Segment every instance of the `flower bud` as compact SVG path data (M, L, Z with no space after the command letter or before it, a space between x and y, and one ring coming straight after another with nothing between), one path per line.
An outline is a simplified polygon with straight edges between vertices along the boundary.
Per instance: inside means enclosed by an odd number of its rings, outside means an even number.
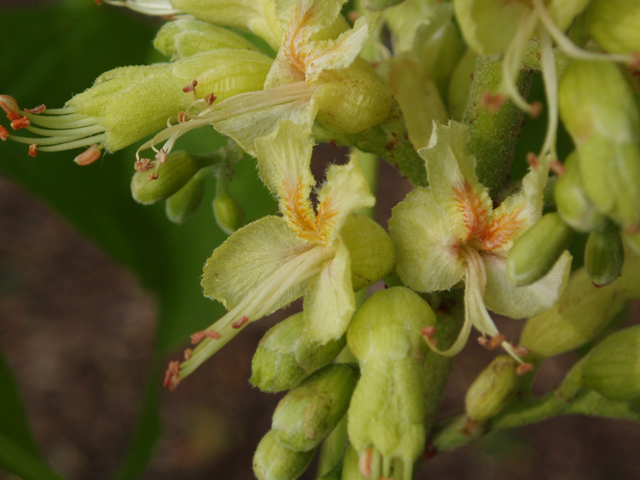
M323 345L311 340L304 327L303 312L293 315L271 328L264 336L260 342L252 360L252 375L250 381L253 385L266 392L278 392L293 388L314 372L331 362L344 348L347 340L343 337L337 340L332 340Z
M419 295L404 287L396 287L374 293L356 313L352 320L347 333L348 345L361 366L361 375L352 398L348 418L348 434L351 442L360 456L371 448L375 458L385 466L382 476L389 477L391 465L404 470L404 478L411 478L412 464L424 450L426 435L424 424L426 386L424 372L424 363L428 348L421 335L422 327L435 325L435 315L429 306ZM376 463L371 469L380 471Z
M497 415L504 407L517 387L519 375L515 372L518 364L511 356L502 355L495 358L477 377L467 391L465 399L465 407L467 415L472 421L483 422Z
M217 177L216 194L212 204L215 219L219 227L228 235L230 235L246 224L244 211L238 202L229 194L227 186L227 180L220 175Z
M197 173L177 192L168 198L165 204L165 212L170 221L177 224L182 224L190 216L195 213L201 203L206 189L206 185L211 176L210 169L202 169Z
M357 58L350 67L337 71L323 72L320 77L321 82L312 99L318 106L317 120L329 129L339 133L358 133L366 130L389 118L394 102L392 95L379 79L369 64L363 58Z
M233 31L190 18L181 18L174 21L166 23L158 32L154 40L154 47L164 55L174 60L200 53L207 52L218 49L227 48L258 51L253 44Z
M305 452L295 452L282 445L276 439L275 431L271 430L262 438L257 448L253 458L253 470L258 480L295 480L301 476L308 466L316 450Z
M549 213L544 216L516 241L510 251L507 261L507 273L511 281L520 286L530 285L545 276L552 268L570 243L573 231L565 224L557 213Z
M564 175L558 177L555 185L554 192L555 202L557 206L558 213L565 222L575 230L583 232L589 232L593 230L602 228L605 224L606 220L604 216L598 212L595 206L586 194L579 165L578 152L574 151L569 155L564 164L566 172Z
M640 326L637 325L615 332L594 347L589 353L577 366L579 370L579 381L581 385L596 391L602 395L613 400L634 402L640 400Z
M594 286L585 268L581 268L572 274L566 288L553 308L528 320L521 335L520 345L527 348L533 355L544 358L553 356L576 349L596 338L616 315L621 311L629 297L626 292L626 284L640 284L639 274L635 263L624 266L622 276L608 286L601 288Z
M139 203L147 205L166 199L173 195L185 186L200 169L206 167L208 162L204 156L196 155L190 155L183 151L174 151L166 156L166 159L163 163L157 162L153 171L159 176L154 180L149 180L149 171L140 171L134 174L131 183L132 196Z
M468 101L474 73L476 69L476 61L478 56L473 49L468 48L457 65L452 75L448 90L447 104L451 118L457 121L461 121Z
M220 26L236 28L254 33L268 42L271 47L277 50L281 42L282 33L275 9L275 2L270 1L242 0L171 0L172 5L183 12L191 15L200 20Z
M620 276L624 261L624 250L618 230L614 226L610 225L605 229L600 231L597 230L590 233L586 246L585 253L585 265L590 278L596 286L601 286L608 285Z
M623 53L640 52L640 31L638 27L640 23L640 3L633 0L592 0L587 11L589 30L590 35L606 50L615 53Z
M272 428L279 443L295 451L308 451L316 448L331 432L346 413L352 393L357 381L357 376L352 368L344 364L327 365L327 366L315 373L289 392L279 403L273 415Z
M349 251L352 276L351 275L353 290L357 291L374 283L391 271L395 262L394 247L390 237L382 227L373 220L363 215L351 214L339 232L342 240Z

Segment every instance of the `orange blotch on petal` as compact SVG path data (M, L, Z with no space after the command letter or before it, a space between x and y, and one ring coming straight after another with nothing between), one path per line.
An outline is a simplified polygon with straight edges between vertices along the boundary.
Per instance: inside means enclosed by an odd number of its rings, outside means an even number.
M459 213L463 217L463 221L467 229L467 236L462 240L467 241L473 237L478 235L485 229L487 220L487 211L477 191L466 181L461 187L452 187L456 204L456 208Z
M480 236L482 243L483 250L493 250L502 246L509 241L522 229L524 220L521 216L522 207L509 211L495 217L490 225L483 230Z

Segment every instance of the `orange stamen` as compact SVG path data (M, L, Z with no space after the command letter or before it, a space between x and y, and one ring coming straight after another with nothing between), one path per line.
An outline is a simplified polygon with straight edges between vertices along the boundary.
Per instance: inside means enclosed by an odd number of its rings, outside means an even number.
M8 138L9 134L8 130L4 127L0 125L0 138L3 142L4 141Z
M240 329L241 328L248 323L249 320L247 316L242 316L242 317L231 324L232 328L236 329Z
M180 382L179 373L179 362L177 361L170 362L164 378L163 385L165 387L169 387L170 391L174 391L177 387Z
M18 130L30 126L31 124L30 120L25 116L24 117L20 117L15 119L11 122L11 126L14 130Z
M99 150L97 145L92 145L84 152L76 157L75 156L74 162L81 166L85 166L90 164L94 162L99 159L101 155L101 151Z
M195 333L190 336L193 345L195 345L201 342L204 338L219 339L221 338L221 334L219 332L212 330L204 330Z
M523 363L525 364L521 364L516 368L516 372L518 376L522 376L528 372L534 370L534 368L532 364L528 363Z
M37 154L37 145L35 144L33 144L29 146L29 148L28 152L29 156L35 157Z
M14 98L6 95L0 95L0 108L6 112L8 119L12 121L21 118L18 109L18 104Z
M45 111L46 110L46 106L43 104L38 106L33 109L25 109L25 112L28 113L35 114L39 114Z

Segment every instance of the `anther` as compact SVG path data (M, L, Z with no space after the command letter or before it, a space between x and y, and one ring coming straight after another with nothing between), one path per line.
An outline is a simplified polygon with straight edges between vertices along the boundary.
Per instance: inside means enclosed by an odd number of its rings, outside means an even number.
M421 332L422 335L426 342L432 345L433 346L437 345L437 340L434 338L435 334L435 327L433 326L428 326L426 327L422 327Z
M360 472L365 478L371 478L372 462L372 458L373 454L372 449L367 449L364 453L360 455L358 463L358 468Z
M236 329L240 329L241 328L246 324L247 324L249 319L248 318L247 316L242 316L242 317L231 324L232 328Z
M631 52L630 57L630 61L629 59L628 65L631 69L636 70L640 69L640 52Z
M354 10L352 10L348 12L347 17L350 22L355 23L356 20L362 16L361 14Z
M541 113L543 107L541 102L535 102L531 104L531 107L528 113L529 113L530 117L535 118Z
M512 343L510 343L514 353L519 356L525 356L529 354L529 349L523 346L517 346Z
M167 156L165 151L163 150L165 149L161 149L155 156L159 163L165 163L166 161Z
M0 95L0 107L6 112L8 119L12 121L22 117L19 113L18 106L16 100L12 97L5 95Z
M25 109L25 112L28 113L35 114L39 114L45 111L46 110L46 106L43 104L31 109Z
M528 153L526 158L527 162L531 167L532 168L537 170L540 165L537 155L531 152L529 153Z
M134 164L134 169L138 172L145 172L150 170L154 168L154 163L150 160L152 159L145 158L141 158L143 159L138 159Z
M193 353L193 350L189 348L184 351L184 359L185 361L189 361Z
M506 100L505 96L501 94L493 94L490 92L484 92L481 97L481 106L485 107L489 109L494 112L498 110L502 106Z
M214 330L205 330L194 333L190 337L193 345L195 345L201 342L204 338L219 339L221 338L221 334Z
M533 365L530 363L522 363L524 364L520 364L516 369L516 372L518 376L522 376L528 372L533 371L534 369Z
M28 155L34 157L37 155L37 145L35 144L31 144L30 146L29 144Z
M192 82L183 88L183 92L185 93L194 92L196 87L198 83L197 80L193 80Z
M169 387L170 391L174 391L177 387L180 381L179 374L179 362L177 361L170 362L164 378L163 385L165 387Z
M159 178L159 174L157 173L153 173L148 176L148 181L153 181L158 179Z
M565 175L566 173L566 169L564 165L560 162L557 160L552 160L549 165L550 170L560 177Z
M178 123L180 123L181 124L186 122L187 121L187 117L186 112L182 111L181 110L178 114L177 119Z
M494 336L489 340L482 336L478 338L479 344L489 350L493 350L500 346L504 342L506 338L503 334L498 333L498 334Z
M30 126L31 124L30 120L25 116L24 117L20 117L15 119L11 121L11 126L14 130L18 130Z
M82 166L90 165L91 164L100 158L101 154L100 150L95 143L82 153L74 158L74 162L79 165Z
M0 140L5 141L6 141L9 135L9 134L8 130L4 127L0 125Z
M206 104L209 106L213 104L217 99L216 95L213 92L206 95L204 99Z

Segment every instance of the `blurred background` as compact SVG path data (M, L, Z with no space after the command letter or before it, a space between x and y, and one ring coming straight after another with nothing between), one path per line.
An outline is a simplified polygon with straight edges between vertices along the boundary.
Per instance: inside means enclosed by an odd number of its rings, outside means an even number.
M167 356L178 357L190 333L212 322L221 310L200 295L199 278L202 264L224 236L216 227L210 208L212 187L199 212L181 228L169 224L161 206L141 208L128 196L128 180L133 172L131 151L105 158L98 164L81 169L71 162L74 152L28 158L25 147L0 144L0 346L17 383L38 449L53 468L71 480L104 480L120 473L140 414L155 405L147 401L158 382L146 379ZM270 427L270 417L281 395L265 394L249 386L251 358L261 337L274 323L301 308L298 304L250 326L174 391L158 393L162 427L149 466L138 478L159 480L252 479L251 459L256 445ZM7 40L0 49L0 93L16 96L21 103L62 105L72 94L84 90L101 71L127 64L145 63L155 27L151 21L108 6L97 7L91 0L75 0L51 11L42 1L0 0L0 24ZM455 452L436 456L423 464L418 478L477 479L639 479L640 424L580 417L562 417L525 428L493 434ZM462 412L465 389L495 355L471 342L457 358L440 416L445 417ZM232 189L251 220L275 211L275 205L259 183L252 162L243 160ZM390 166L381 164L376 218L385 227L391 208L409 192L411 186ZM538 393L553 389L576 358L569 354L547 361L534 385ZM343 161L345 150L323 145L314 159L314 171L319 181L328 161ZM499 329L515 340L522 323L498 318ZM219 139L210 140L207 133L190 141L201 149L211 148ZM637 304L630 306L630 319L640 317ZM117 226L111 218L127 218L128 226ZM313 479L313 464L303 478ZM0 479L16 478L0 471Z

